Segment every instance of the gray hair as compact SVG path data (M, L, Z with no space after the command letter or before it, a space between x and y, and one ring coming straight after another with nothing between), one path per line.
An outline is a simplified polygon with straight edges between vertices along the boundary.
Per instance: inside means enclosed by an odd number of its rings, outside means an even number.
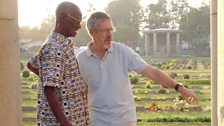
M87 21L86 27L88 31L97 30L97 28L100 22L103 21L107 20L111 20L111 18L107 13L101 12L96 12L92 14L91 14Z

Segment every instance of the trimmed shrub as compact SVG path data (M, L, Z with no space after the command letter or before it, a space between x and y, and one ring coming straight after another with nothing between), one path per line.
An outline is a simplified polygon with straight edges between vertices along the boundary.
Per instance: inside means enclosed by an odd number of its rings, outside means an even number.
M26 70L25 72L24 70L22 74L23 78L28 78L30 76L30 72Z
M193 66L190 64L185 67L189 70L193 69Z
M130 80L131 84L137 84L139 82L139 78L135 76L136 77L132 77Z
M35 83L34 82L31 86L32 89L37 89L37 84Z
M33 78L32 76L28 78L28 81L32 81L31 82L35 81L34 76Z
M156 63L155 65L157 68L161 68L162 67L162 63L158 62L160 63Z
M151 81L149 81L145 84L145 88L150 89L152 88L152 84Z
M177 73L175 72L173 72L169 74L169 78L170 76L173 80L174 79L177 77Z
M183 78L184 76L184 79L190 79L190 75L188 74L184 74Z
M147 93L147 90L143 89L137 89L136 92L138 94L143 94Z
M134 100L137 101L141 101L141 98L136 96L134 96Z
M167 90L163 88L160 88L158 91L159 94L166 94L167 92Z

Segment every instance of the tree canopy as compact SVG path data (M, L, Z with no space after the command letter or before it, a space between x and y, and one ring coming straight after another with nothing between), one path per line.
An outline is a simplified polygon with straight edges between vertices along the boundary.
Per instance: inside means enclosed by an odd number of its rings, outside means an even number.
M139 2L141 2L138 0L117 0L109 3L105 10L111 17L113 21L114 26L116 30L116 31L114 34L114 40L124 42L130 46L133 46L133 43L137 41L139 38L140 37L139 32L139 28L140 24L142 21L142 16L143 14L141 6Z
M194 53L200 54L201 50L205 50L209 48L209 36L210 32L209 7L208 5L204 5L198 8L190 7L186 0L158 0L158 3L150 4L144 7L142 7L139 0L118 0L114 1L111 1L104 10L111 16L116 31L113 35L113 40L123 43L133 48L139 46L143 48L144 44L144 36L141 34L143 30L148 29L167 28L178 29L182 30L181 36L181 40L189 42L191 45ZM52 15L48 15L42 22L41 26L33 28L25 27L20 27L20 38L30 38L34 40L45 40L50 33L54 26L55 22L55 17ZM82 46L87 44L91 40L85 28L85 17L81 24L82 28L78 32L77 36L74 39L76 46ZM92 4L89 4L88 14L96 10ZM199 51L199 53L196 52Z

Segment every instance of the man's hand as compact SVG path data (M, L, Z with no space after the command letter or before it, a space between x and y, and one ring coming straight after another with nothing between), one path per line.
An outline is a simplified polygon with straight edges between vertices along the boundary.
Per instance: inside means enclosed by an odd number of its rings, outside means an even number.
M59 126L74 126L69 122L66 124L62 124Z
M159 70L148 65L144 70L144 71L141 73L145 76L157 83L161 84L163 87L168 88L175 88L175 86L177 83L177 82L168 76L163 72ZM193 102L199 102L200 100L198 96L191 90L184 87L185 86L180 86L182 87L179 87L177 91L180 92L180 93L187 102L187 103L191 104Z
M188 103L190 104L194 102L198 103L200 100L200 98L191 90L184 87L180 87L179 86L178 91L187 102Z
M27 63L27 68L37 75L38 77L39 75L39 69L35 68L31 66L30 62Z

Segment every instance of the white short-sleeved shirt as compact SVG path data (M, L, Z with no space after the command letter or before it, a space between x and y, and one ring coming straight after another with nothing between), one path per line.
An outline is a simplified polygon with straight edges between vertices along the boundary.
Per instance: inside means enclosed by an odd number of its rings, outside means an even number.
M78 60L80 67L81 75L88 86L88 97L90 112L91 126L118 126L125 123L136 121L136 110L133 97L132 91L128 74L129 71L135 71L138 73L142 73L145 68L148 64L136 53L130 48L125 45L116 42L112 42L111 46L105 54L105 56L101 59L91 52L90 47L91 42L88 44L88 48L80 53L78 56Z

